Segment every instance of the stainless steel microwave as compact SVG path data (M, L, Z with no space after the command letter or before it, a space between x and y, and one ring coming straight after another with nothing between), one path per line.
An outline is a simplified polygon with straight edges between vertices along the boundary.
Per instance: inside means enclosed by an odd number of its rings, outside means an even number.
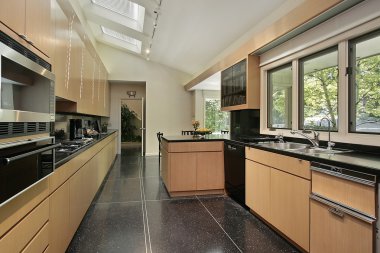
M0 96L0 122L53 122L55 119L55 103L54 84L55 76L50 70L42 66L38 62L31 60L37 57L27 57L29 53L26 48L21 48L13 41L7 41L5 45L1 39L0 46L0 65L1 69ZM7 36L2 33L0 37ZM16 45L13 49L11 45Z

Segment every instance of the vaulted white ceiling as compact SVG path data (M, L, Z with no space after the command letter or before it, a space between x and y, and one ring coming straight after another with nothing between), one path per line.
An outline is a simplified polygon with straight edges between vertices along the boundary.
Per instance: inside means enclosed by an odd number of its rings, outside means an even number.
M279 12L280 7L289 4L297 5L304 0L164 0L132 0L140 6L135 14L135 20L131 15L131 5L128 0L79 0L80 6L92 33L98 42L117 48L179 70L194 76L201 72L227 48L269 16ZM146 53L146 49L150 49L150 53Z

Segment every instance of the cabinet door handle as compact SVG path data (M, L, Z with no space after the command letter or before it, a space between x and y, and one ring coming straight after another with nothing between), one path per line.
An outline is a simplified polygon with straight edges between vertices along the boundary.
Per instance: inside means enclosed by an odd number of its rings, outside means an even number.
M333 214L340 217L340 218L344 218L344 213L340 210L336 208L331 208L327 209Z
M27 36L23 34L19 34L19 37L27 41L28 41L28 40Z

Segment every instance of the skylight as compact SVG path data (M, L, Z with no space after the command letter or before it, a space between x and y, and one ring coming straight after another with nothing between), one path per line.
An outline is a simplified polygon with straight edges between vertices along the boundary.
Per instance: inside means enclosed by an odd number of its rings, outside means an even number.
M123 34L110 29L103 26L101 26L101 28L104 34L108 35L115 38L131 44L137 46L137 42L139 42L135 39Z
M144 9L145 8L135 3L128 0L91 0L93 4L95 4L99 6L107 9L114 12L134 20L139 22L139 14L140 8Z
M113 30L105 27L104 26L100 26L103 33L108 36L122 43L117 43L124 47L128 49L137 53L141 53L141 47L142 43L141 41L134 38L130 37L126 35Z

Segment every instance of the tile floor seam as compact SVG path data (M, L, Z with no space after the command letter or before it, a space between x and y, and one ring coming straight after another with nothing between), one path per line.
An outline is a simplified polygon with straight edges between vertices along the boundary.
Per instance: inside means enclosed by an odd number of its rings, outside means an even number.
M102 205L109 204L116 204L131 203L137 203L142 202L141 200L137 201L138 200L134 201L130 200L132 201L123 201L107 202L96 202L92 203L94 205L99 204L104 204Z
M143 208L143 212L145 212L144 219L144 223L146 223L147 230L148 234L148 238L150 253L152 253L152 248L150 235L149 222L147 210L146 206L146 202L144 186L144 179L142 176L143 171L142 170L142 166L140 166L139 174L140 178L140 183L142 198Z
M222 230L227 236L239 251L239 252L243 253L243 252L235 242L230 236L224 229L221 225L215 218L212 214L208 209L198 197L197 195L196 198L200 203L206 210L212 218Z
M144 211L144 203L142 194L141 185L141 179L139 176L140 186L140 190L141 200L141 204L143 220L144 236L145 246L145 250L146 248L145 252L148 253L147 237L146 232L145 214ZM140 175L140 172L139 173Z

